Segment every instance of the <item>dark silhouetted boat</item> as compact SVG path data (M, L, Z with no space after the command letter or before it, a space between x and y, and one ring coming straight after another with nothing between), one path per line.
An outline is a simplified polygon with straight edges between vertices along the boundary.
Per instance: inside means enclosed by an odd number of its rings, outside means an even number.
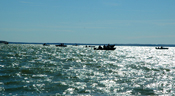
M3 43L6 44L10 44L7 42Z
M2 43L6 44L10 44L6 41L0 41L0 43L4 44Z
M109 43L106 47L105 44L103 47L99 46L98 48L94 48L94 50L113 50L117 49L113 47L116 45L109 45Z
M63 44L65 43L62 43L58 45L54 45L57 47L66 47L68 46Z
M170 49L168 48L164 48L162 45L161 47L157 47L154 49Z
M43 46L51 46L48 44L44 43Z

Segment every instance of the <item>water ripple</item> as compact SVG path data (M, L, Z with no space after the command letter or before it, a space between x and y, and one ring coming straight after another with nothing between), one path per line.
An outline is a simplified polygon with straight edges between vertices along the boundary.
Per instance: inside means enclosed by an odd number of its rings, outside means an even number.
M0 45L0 94L3 95L175 95L174 85L175 79L175 61L174 54L175 52L174 47L169 48L169 50L157 50L152 47L137 47L117 46L115 51L94 50L91 48L87 48L83 46L69 46L64 48L52 46L30 45L17 45L10 44L12 45Z

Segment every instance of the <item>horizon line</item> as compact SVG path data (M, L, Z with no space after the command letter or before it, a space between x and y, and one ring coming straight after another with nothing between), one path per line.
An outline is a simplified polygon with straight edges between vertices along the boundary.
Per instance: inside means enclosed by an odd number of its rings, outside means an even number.
M126 44L122 43L112 43L114 44L110 43L63 43L66 45L107 45L108 44L118 46L164 46L175 47L175 44L148 44L134 43L124 43ZM13 42L5 41L5 42L8 42L10 44L43 44L45 43L37 42ZM53 45L60 44L64 42L56 42L54 43L47 43L45 44ZM4 40L1 40L0 43L3 43L4 42Z

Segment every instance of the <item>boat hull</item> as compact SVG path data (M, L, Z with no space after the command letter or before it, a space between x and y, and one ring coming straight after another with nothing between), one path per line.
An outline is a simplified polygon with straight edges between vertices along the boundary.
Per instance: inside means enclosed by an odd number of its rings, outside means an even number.
M103 49L94 48L94 50L115 50L117 48L115 48Z
M170 49L168 48L154 48L157 49L163 50L166 49Z
M67 47L67 45L54 45L57 47Z

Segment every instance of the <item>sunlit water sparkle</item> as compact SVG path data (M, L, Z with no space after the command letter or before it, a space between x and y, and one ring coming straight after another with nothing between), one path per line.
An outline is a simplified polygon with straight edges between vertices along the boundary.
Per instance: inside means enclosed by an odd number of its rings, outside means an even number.
M97 50L93 50L93 48L87 48L83 46L69 46L64 48L62 47L49 46L35 45L23 45L13 44L5 45L1 44L0 47L0 95L175 95L175 88L174 84L175 80L175 48L170 46L169 50L157 50L153 47L147 47L115 46L117 50L111 51Z

